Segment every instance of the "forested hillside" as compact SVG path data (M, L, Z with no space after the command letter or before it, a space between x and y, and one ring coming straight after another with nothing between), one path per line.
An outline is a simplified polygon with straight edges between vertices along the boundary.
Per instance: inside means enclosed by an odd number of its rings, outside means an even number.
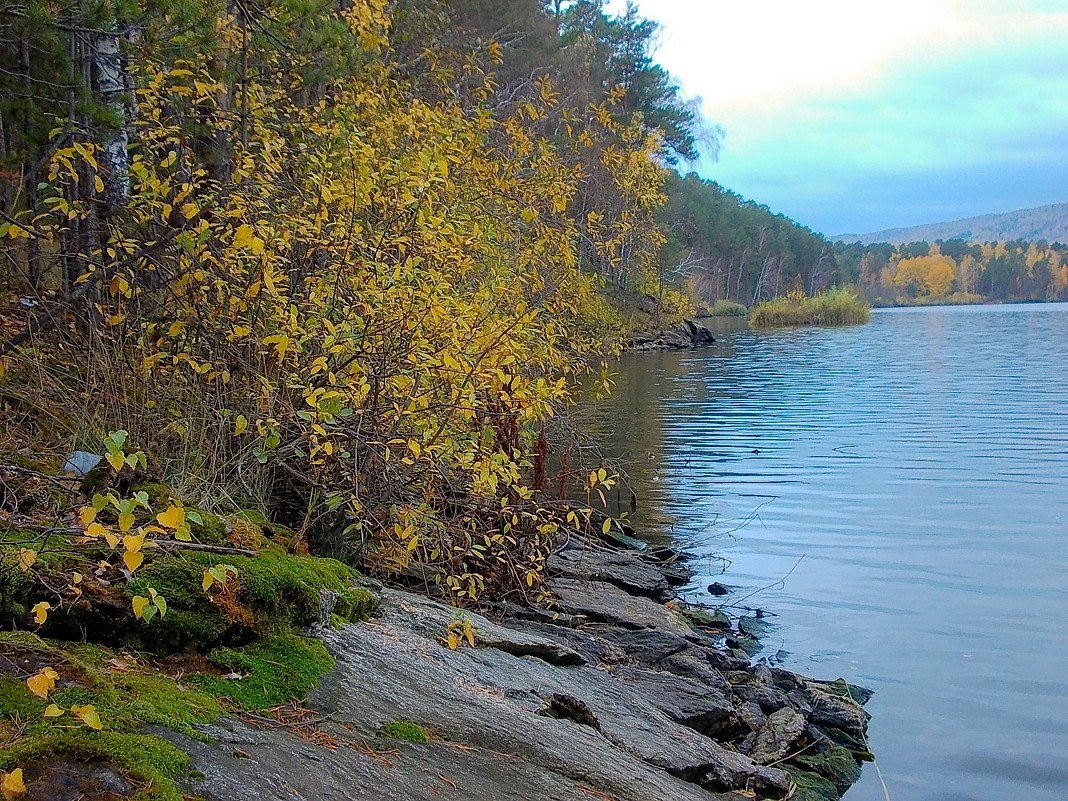
M885 243L901 245L913 242L961 239L971 243L1024 240L1068 243L1068 202L997 214L988 214L954 221L891 229L864 234L844 234L831 237L837 241L866 244Z
M731 300L748 306L763 298L780 295L792 289L800 289L814 295L841 280L831 246L822 236L755 202L746 200L711 181L703 180L693 173L683 177L671 172L664 187L667 199L658 216L666 241L661 256L661 269L676 280L681 276L692 293L706 301Z

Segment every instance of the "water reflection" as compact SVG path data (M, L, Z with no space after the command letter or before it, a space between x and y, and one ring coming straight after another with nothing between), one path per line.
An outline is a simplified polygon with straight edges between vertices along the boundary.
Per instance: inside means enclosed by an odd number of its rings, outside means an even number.
M1068 658L1066 574L1068 563L1068 305L882 310L863 328L728 332L714 347L697 352L629 355L618 364L617 389L594 421L613 452L627 459L638 506L631 514L643 534L695 544L703 557L696 589L723 569L717 555L730 561L725 582L745 593L770 584L797 566L784 585L759 593L759 604L779 615L768 650L786 650L790 666L830 677L841 675L876 689L871 735L893 800L961 799L1068 799L1068 777L1060 767L1068 745ZM846 797L851 801L885 799L871 770Z

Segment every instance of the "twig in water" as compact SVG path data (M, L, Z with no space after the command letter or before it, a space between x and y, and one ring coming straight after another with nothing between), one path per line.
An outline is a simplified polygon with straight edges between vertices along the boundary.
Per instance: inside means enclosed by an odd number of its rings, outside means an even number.
M780 585L784 586L785 582L796 569L807 554L802 554L787 573L780 579L765 586L757 589L744 596L736 601L731 605L737 605L747 600L757 594L764 591Z

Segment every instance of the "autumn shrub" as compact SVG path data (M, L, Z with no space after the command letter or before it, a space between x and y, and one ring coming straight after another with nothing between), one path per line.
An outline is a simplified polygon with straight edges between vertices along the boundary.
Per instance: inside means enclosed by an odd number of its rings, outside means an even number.
M716 302L711 311L712 316L723 317L740 317L748 314L748 310L745 305L731 301L721 299Z
M865 323L870 319L871 305L849 288L833 288L810 298L803 292L795 290L777 298L760 303L753 310L750 323L756 327L768 327L802 325L845 325Z
M616 270L624 253L636 264L651 264L659 233L637 222L661 199L655 137L592 113L583 141L605 138L597 168L611 170L622 208L578 220L570 210L582 175L564 146L536 133L531 123L553 111L550 89L495 116L442 90L438 100L415 94L393 68L374 60L297 98L287 84L243 83L239 136L221 105L222 79L209 71L210 53L191 50L175 61L148 58L140 65L129 198L104 227L102 245L82 252L70 299L53 310L68 339L57 346L12 350L4 363L9 379L42 388L88 443L120 428L147 453L178 495L200 506L264 506L320 552L387 572L402 572L418 561L456 595L536 590L559 518L535 501L545 479L546 430L570 401L570 383L594 361L619 322L599 296L597 277L580 271L580 239ZM102 184L101 148L87 141L56 148L39 194L43 212L2 225L14 249L41 243L63 256L98 213L86 185ZM339 16L357 44L369 51L382 47L388 21L381 3L366 2ZM214 133L228 133L230 173L221 181L202 151ZM220 17L218 34L237 43L232 22Z

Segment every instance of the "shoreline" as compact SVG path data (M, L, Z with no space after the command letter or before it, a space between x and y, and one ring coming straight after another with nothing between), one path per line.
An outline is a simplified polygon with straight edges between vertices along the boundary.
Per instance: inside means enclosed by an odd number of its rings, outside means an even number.
M337 661L335 668L324 676L307 704L323 722L315 727L339 747L327 752L287 730L230 717L197 728L213 742L204 744L169 730L152 730L191 755L191 771L176 781L181 790L209 800L266 798L348 799L558 799L609 798L619 801L737 801L745 798L835 800L860 776L860 759L866 759L867 691L839 682L823 682L757 663L730 647L734 632L729 621L682 606L677 597L678 574L654 556L621 549L605 538L577 536L550 560L547 573L557 602L548 610L499 603L485 615L458 610L427 597L362 579L361 586L378 596L378 610L369 621L315 632ZM399 739L381 736L401 723L426 736ZM471 634L452 649L444 637L457 626ZM316 771L300 770L309 759L320 765Z

